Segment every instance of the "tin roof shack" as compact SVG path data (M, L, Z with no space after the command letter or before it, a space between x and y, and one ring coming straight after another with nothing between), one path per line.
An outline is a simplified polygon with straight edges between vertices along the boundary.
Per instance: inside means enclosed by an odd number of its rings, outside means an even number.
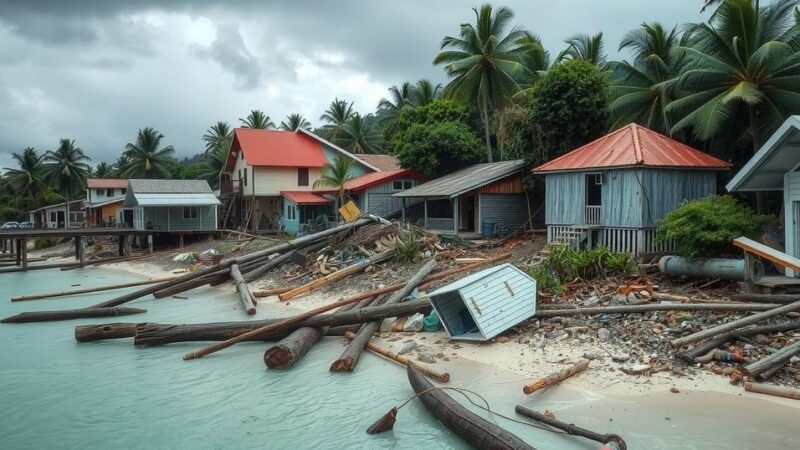
M403 220L415 221L426 228L449 234L494 236L512 233L530 220L530 207L523 185L524 160L512 160L493 163L477 164L394 194L393 197L402 198L404 204L402 211Z
M430 302L451 338L455 340L484 341L492 338L513 326L533 316L536 311L536 281L521 270L508 263L475 273L436 290L429 295Z
M716 172L730 169L730 164L639 125L631 124L533 169L533 173L543 175L546 183L545 219L548 243L558 243L577 247L602 245L612 250L637 254L650 253L673 250L671 244L655 244L655 223L684 201L716 194Z
M217 230L217 207L220 203L205 180L159 180L133 179L129 181L124 206L133 210L133 228L141 230L151 230L169 232L209 232Z

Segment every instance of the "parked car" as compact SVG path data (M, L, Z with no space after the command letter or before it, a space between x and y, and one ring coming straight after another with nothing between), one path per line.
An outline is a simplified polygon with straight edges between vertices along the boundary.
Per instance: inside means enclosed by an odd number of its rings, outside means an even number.
M20 228L20 224L18 222L10 221L5 223L0 228L6 230L11 230Z
M19 224L19 227L23 229L32 229L34 228L34 224L31 222L23 222Z

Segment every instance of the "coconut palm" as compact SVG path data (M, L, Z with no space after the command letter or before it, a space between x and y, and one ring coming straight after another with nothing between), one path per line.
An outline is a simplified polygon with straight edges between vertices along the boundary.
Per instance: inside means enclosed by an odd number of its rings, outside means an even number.
M435 84L427 79L420 79L415 84L411 94L411 102L414 107L424 106L442 97L442 87L440 83Z
M719 5L710 23L695 24L687 28L685 43L676 49L677 54L687 58L687 63L676 83L680 98L670 103L666 110L677 119L671 131L691 130L698 139L708 141L716 137L732 144L739 142L752 143L754 152L760 147L764 138L781 124L787 116L800 110L800 30L793 22L792 11L798 4L797 0L774 2L762 7L754 0L726 0Z
M129 160L123 171L123 176L127 178L132 178L136 177L145 178L171 178L170 168L173 164L173 159L174 149L171 145L160 148L160 143L164 136L152 127L147 127L138 130L137 138L135 142L126 144L125 157Z
M243 128L264 129L274 129L275 125L270 118L270 117L260 110L252 110L249 114L245 119L239 119Z
M351 152L359 154L368 153L381 153L383 149L384 141L382 134L378 131L374 125L375 121L373 117L369 116L364 117L356 112L342 127L342 132L341 136L337 141L341 146Z
M336 98L325 111L320 117L320 121L326 122L322 129L325 129L325 138L336 140L342 133L342 128L347 121L354 115L353 106L353 102L349 102Z
M75 146L75 140L61 138L58 147L55 151L50 150L44 155L43 160L46 170L46 176L56 187L66 202L65 227L69 228L70 217L69 204L73 196L84 189L85 181L90 171L89 163L90 158L84 154L83 150Z
M219 121L207 129L206 134L203 135L202 139L205 144L205 152L206 154L219 148L223 148L227 151L231 141L233 133L228 123L223 121Z
M117 159L112 165L112 176L118 178L122 178L125 171L130 162L129 158L123 153Z
M227 159L227 148L217 147L203 156L203 168L200 176L204 179L208 181L213 190L219 186L219 179L220 173Z
M483 117L488 162L492 160L489 112L503 107L512 96L520 90L519 82L530 77L529 70L520 62L524 59L525 47L518 42L524 37L524 32L515 27L509 29L513 14L510 9L503 7L493 10L492 5L486 4L477 9L473 8L476 18L476 24L461 24L459 37L446 36L441 43L441 51L432 62L436 65L443 64L446 74L453 79L444 89L444 97L467 103L476 100Z
M279 129L286 131L296 131L299 129L309 129L312 125L305 119L302 114L296 113L288 115L286 121L282 121L279 127Z
M415 93L415 86L409 82L405 82L398 86L393 85L389 89L389 98L381 98L378 104L377 111L380 125L384 128L386 135L390 137L395 134L398 116L403 109L415 106L413 102Z
M591 36L584 34L578 34L569 38L564 42L569 45L558 57L558 61L567 60L581 60L589 62L601 69L605 69L606 57L604 50L603 34L600 31L597 35Z
M91 174L93 178L113 178L113 170L112 166L105 162L100 162L94 169Z
M627 33L622 39L619 50L627 49L633 51L633 63L626 61L609 63L613 73L611 87L612 102L610 106L612 129L616 129L632 122L636 122L649 128L664 133L670 133L671 123L666 113L666 107L674 97L669 83L680 71L683 59L675 57L673 50L679 43L679 36L675 28L669 31L665 30L659 23L643 23L640 27Z
M27 147L20 153L12 153L12 159L18 163L19 168L3 168L6 172L5 177L15 196L22 201L26 209L30 209L40 195L41 196L45 188L45 171L42 162L42 158L33 147Z
M313 185L314 189L327 187L336 189L340 204L342 206L345 202L345 183L353 177L351 170L354 164L352 159L343 157L339 157L330 162L326 163L322 169L320 177Z

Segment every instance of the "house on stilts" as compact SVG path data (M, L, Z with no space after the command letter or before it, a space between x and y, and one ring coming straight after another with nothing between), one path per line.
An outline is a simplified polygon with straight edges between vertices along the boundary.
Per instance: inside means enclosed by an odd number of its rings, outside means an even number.
M657 222L684 201L701 198L716 194L718 172L729 170L730 164L642 126L632 124L624 127L533 169L533 173L544 177L546 186L545 218L548 243L591 247L604 246L612 250L637 254L653 253L673 250L674 243L656 243L655 230Z

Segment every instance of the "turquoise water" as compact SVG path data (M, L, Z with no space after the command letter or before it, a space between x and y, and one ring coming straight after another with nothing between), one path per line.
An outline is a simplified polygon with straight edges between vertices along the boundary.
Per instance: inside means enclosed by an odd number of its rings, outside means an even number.
M129 305L149 309L145 315L45 323L0 325L0 446L11 449L74 448L268 448L273 449L408 448L468 448L459 438L435 421L416 400L400 410L394 431L376 436L367 435L364 430L391 407L413 395L402 368L372 355L365 355L354 374L331 374L327 369L342 349L340 339L330 338L314 347L293 369L284 372L266 371L262 358L266 344L244 343L197 361L182 361L181 356L198 344L184 343L145 349L134 348L130 339L78 344L73 337L74 325L117 321L188 322L246 320L234 295L215 289L199 289L188 293L188 299L140 299ZM453 362L444 367L454 375L450 385L466 387L484 393L497 411L513 416L513 406L519 402L538 410L553 409L563 418L603 432L616 432L626 437L630 448L744 448L799 448L800 442L792 431L799 417L795 408L743 399L728 395L699 394L692 397L694 408L668 393L659 397L610 399L597 394L572 391L566 386L526 399L520 392L523 378L488 366ZM7 296L65 289L76 283L84 287L136 279L135 274L101 269L0 274L0 317L28 310L84 307L110 298L120 291L48 300L10 303ZM557 435L500 420L501 424L541 449L595 449L600 446L589 441ZM290 314L286 307L261 302L258 318Z

